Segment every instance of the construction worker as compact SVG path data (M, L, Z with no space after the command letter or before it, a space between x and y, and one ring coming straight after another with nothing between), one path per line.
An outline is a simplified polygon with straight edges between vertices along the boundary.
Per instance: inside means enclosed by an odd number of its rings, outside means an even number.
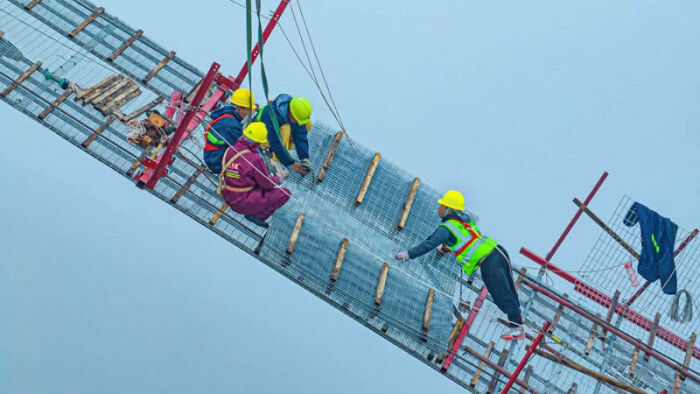
M224 154L229 145L235 143L241 136L244 121L252 112L251 108L254 104L254 97L250 90L242 88L236 90L232 95L230 101L231 105L226 105L211 112L210 117L213 119L205 129L204 140L204 148L203 159L207 166L213 173L217 174L221 172L221 161Z
M512 277L512 270L509 257L505 249L494 240L482 235L473 220L464 212L465 204L464 196L459 191L449 190L439 201L438 217L442 218L442 223L428 239L419 245L407 251L399 252L395 257L403 262L422 256L442 244L443 249L456 256L457 261L467 275L471 275L480 268L483 281L498 308L508 316L509 326L501 337L506 340L516 340L525 338L523 324L517 292Z
M260 145L267 142L267 130L265 124L261 122L252 122L243 130L241 138L231 147L227 148L222 158L220 165L222 169L219 176L224 198L232 210L244 215L246 219L262 227L269 227L266 221L274 212L285 204L292 195L287 188L276 188L283 181L277 176L270 173L258 151Z
M305 176L311 169L307 134L311 127L310 117L312 110L312 105L308 99L299 97L294 98L286 94L280 94L277 98L259 110L254 119L265 123L269 132L268 137L269 147L273 154L273 163L277 162L282 164L285 168L290 167L296 172ZM294 160L288 151L294 147L296 151L299 161ZM280 132L278 135L271 117L274 112Z

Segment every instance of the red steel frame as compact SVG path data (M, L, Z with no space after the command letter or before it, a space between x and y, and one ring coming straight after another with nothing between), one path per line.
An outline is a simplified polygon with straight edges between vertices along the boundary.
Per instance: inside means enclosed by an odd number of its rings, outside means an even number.
M528 361L535 349L540 343L551 324L552 323L548 321L544 323L544 324L542 329L534 339L531 346L528 349L513 373L510 378L501 392L501 394L507 394L509 390Z
M461 330L441 368L441 371L444 373L448 370L458 352L472 325L479 311L488 292L486 286L483 286L469 314L466 322Z
M202 88L198 90L190 105L190 109L186 111L175 132L167 145L166 149L154 160L146 157L141 163L148 168L142 173L136 176L137 186L143 188L153 189L160 178L167 175L167 167L174 160L173 156L181 141L186 138L215 106L226 97L226 90L235 90L241 85L249 70L247 62L245 62L237 77L224 77L218 73L219 63L214 63L200 85ZM278 23L290 0L281 0L277 8L265 28L263 34L263 44L265 43ZM218 88L200 109L199 106L206 93L213 82L219 84ZM256 44L251 54L251 65L259 54L259 44ZM170 100L170 104L176 103L176 97L182 97L182 92L174 92Z

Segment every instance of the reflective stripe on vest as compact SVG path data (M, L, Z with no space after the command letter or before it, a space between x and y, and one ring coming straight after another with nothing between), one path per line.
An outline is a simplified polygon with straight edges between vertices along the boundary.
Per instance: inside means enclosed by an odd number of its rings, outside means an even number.
M462 269L470 276L478 267L478 265L483 258L493 251L498 244L490 238L483 236L479 231L478 227L472 222L467 223L456 219L450 219L441 225L448 229L457 241L452 245L444 245L448 249L456 256L457 261L462 264Z
M219 186L216 193L221 194L224 188L230 191L246 192L252 190L252 187L248 188L239 188L231 187L225 184L224 177L228 177L236 179L240 179L240 174L233 169L229 168L238 158L247 153L252 152L248 149L245 149L238 152L230 159L227 162L226 159L227 153L229 149L234 149L233 147L229 147L224 153L222 160L222 169L219 175Z
M209 131L212 126L219 121L225 118L236 118L231 114L224 114L212 120L205 129L204 140L205 143L204 148L205 151L218 150L228 145L226 141L218 138Z

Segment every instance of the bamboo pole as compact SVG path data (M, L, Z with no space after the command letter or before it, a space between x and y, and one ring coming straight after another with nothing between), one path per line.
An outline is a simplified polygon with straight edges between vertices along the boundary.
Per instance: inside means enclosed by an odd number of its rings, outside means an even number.
M376 153L373 158L371 162L365 177L362 185L359 191L356 199L354 203L358 205L362 204L373 177L378 165L381 158L381 153Z
M548 330L549 335L550 334L554 333L554 332L563 312L564 308L563 304L559 304L559 305L552 320L552 322ZM568 299L568 294L563 294L563 297L565 300Z
M616 290L607 312L605 320L608 323L610 323L615 310L619 301L620 291ZM606 327L602 327L600 337L601 341L605 342L607 331Z
M214 226L218 221L227 209L229 205L225 202L224 202L217 211L212 217L209 222L209 226Z
M422 327L425 332L429 331L432 314L434 300L435 288L430 288L427 296L424 314L423 317L423 323Z
M336 133L333 144L332 144L316 179L317 184L318 183L322 182L325 177L328 170L336 154L340 144L343 137L343 130Z
M119 56L128 48L138 39L142 36L143 30L139 29L107 58L107 61L112 62Z
M87 148L93 142L97 139L99 135L100 135L113 123L116 117L111 115L104 120L102 124L100 124L96 130L92 133L83 141L81 145L83 148Z
M486 365L485 361L481 361L471 380L469 384L472 388L476 387L483 369ZM495 344L492 340L488 346L484 354L484 358L488 359Z
M661 313L657 312L653 323L649 332L649 338L647 344L648 348L653 348L653 344L656 336L656 332L657 332L661 317ZM650 354L647 352L645 352L644 357L644 361L648 362L650 358Z
M146 77L144 77L142 81L145 85L146 84L154 77L155 77L158 72L166 66L168 62L172 60L175 56L176 52L174 51L170 51L166 56L166 57L161 60L149 73Z
M60 95L48 106L38 115L38 118L43 120L58 106L70 96L73 92L73 88L69 87Z
M384 262L381 270L376 290L375 299L375 304L380 305L381 303L388 274L390 263Z
M37 61L28 69L24 72L13 82L8 86L0 93L0 97L4 98L8 95L42 66L42 61Z
M592 326L590 332L588 340L585 347L584 351L586 355L589 355L592 349L597 332L597 324L594 322L592 322ZM596 316L599 320L601 318L601 314L597 312Z
M71 38L73 38L79 33L83 30L91 23L100 15L106 10L102 7L99 7L95 12L89 16L82 22L72 31L67 35Z
M305 216L303 213L300 213L293 228L292 232L290 236L286 250L286 254L292 254L294 250L296 244L302 227L304 222Z
M639 259L639 253L627 243L616 233L602 220L593 213L589 208L576 198L572 201L597 224L607 233L620 245L630 253L635 259Z
M637 394L646 394L646 392L642 390L592 370L586 368L568 359L561 359L550 353L537 348L533 350L537 355L541 356L551 361L553 361L599 380L616 387Z
M415 178L413 182L406 201L401 215L397 227L402 230L405 226L411 211L419 186L421 182L420 178Z
M121 120L122 123L126 123L135 118L139 116L158 105L165 100L165 96L160 96L138 109L129 114L122 117Z
M338 251L334 265L334 267L330 277L330 281L336 281L340 272L342 265L347 249L349 243L349 239L344 238Z

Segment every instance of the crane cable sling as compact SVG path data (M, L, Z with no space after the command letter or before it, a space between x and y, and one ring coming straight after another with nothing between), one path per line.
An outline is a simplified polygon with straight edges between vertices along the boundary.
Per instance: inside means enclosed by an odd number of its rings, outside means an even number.
M685 289L683 289L676 294L672 303L670 314L671 319L678 322L686 323L692 321L693 315L693 307L692 303L693 301L690 293ZM683 294L686 296L685 303L681 311L679 311L679 307L680 299Z

